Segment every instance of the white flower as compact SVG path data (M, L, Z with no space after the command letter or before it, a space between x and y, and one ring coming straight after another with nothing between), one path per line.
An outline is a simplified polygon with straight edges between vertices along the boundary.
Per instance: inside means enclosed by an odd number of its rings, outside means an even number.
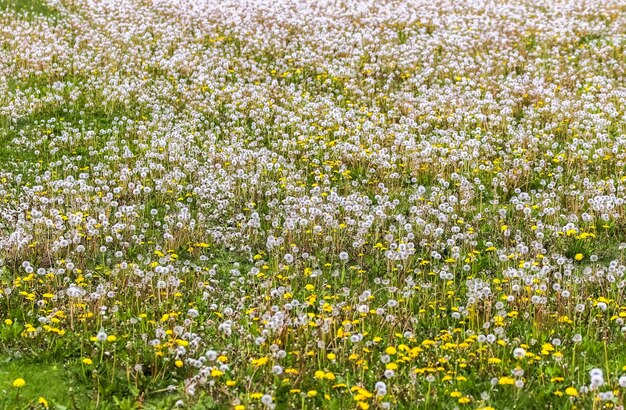
M71 298L76 298L84 296L86 294L85 290L80 288L74 284L71 284L69 288L66 290L66 294Z
M96 337L99 342L103 342L107 340L108 335L103 331L101 331L97 333Z
M272 396L268 394L266 394L261 397L261 401L264 405L269 406L272 404L273 400Z

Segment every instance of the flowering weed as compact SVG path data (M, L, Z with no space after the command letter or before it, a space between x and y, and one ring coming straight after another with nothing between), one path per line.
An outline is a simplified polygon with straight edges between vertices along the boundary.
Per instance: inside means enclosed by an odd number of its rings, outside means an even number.
M0 1L0 393L0 408L312 408L472 408L623 408L626 383L625 324L626 172L625 5L620 1L398 1L316 1L68 0Z

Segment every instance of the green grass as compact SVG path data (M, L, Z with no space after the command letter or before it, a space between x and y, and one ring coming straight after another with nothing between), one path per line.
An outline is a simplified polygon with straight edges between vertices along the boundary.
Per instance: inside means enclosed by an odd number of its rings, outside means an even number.
M45 105L36 109L32 113L14 120L8 117L0 117L0 161L6 169L23 173L25 182L31 182L34 175L51 168L49 164L66 157L81 168L93 162L90 152L101 154L106 144L112 140L119 146L119 141L125 138L133 151L135 148L133 135L128 130L125 124L115 123L125 117L135 121L140 118L144 109L135 104L128 106L121 104L108 104L104 106L100 104L87 105L87 101L102 101L102 96L96 91L92 90L77 101L70 103ZM29 93L38 92L45 96L52 83L58 79L41 76L29 76L22 80L11 79L9 89L12 93L20 90ZM82 77L63 78L73 83L75 87L84 88ZM62 134L73 135L80 131L81 137L64 140ZM97 132L103 129L112 130L114 134L101 135ZM94 138L87 139L85 133L94 132ZM79 155L81 160L75 160ZM51 151L54 146L56 151Z
M129 384L123 378L114 385L109 384L107 389L101 385L96 389L95 377L91 380L69 368L77 368L75 363L65 363L56 361L36 360L30 357L12 358L6 355L0 355L0 410L25 409L40 409L44 408L39 398L44 398L50 409L61 410L69 409L73 410L104 409L132 410L136 409L163 410L174 408L179 395L164 395L166 389L162 389L147 395L135 389L128 389ZM191 410L210 409L224 409L228 407L218 405L209 397L201 392ZM14 381L21 378L27 383L19 389L13 386Z
M84 408L80 406L74 404L89 401L89 386L82 382L78 381L74 373L61 363L49 362L36 362L25 358L13 359L7 356L0 356L0 409L6 409L42 407L37 405L38 399L42 397L54 408ZM19 378L26 380L26 385L19 390L13 386L13 381Z
M51 17L56 17L59 15L59 11L51 6L44 0L0 0L0 11L16 13L30 19L36 16Z

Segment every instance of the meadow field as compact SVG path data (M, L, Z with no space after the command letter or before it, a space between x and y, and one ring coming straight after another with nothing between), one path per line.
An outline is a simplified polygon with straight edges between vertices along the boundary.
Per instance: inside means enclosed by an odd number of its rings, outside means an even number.
M0 0L0 409L360 409L625 409L626 377L626 0Z

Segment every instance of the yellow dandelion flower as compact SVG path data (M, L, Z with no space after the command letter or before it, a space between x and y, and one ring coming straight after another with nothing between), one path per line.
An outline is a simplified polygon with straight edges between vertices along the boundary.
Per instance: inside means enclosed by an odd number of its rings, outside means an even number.
M574 397L578 396L578 390L575 388L573 387L569 387L565 389L565 394L569 396Z
M498 381L498 384L501 385L512 385L515 383L515 379L511 377L506 376L502 376Z
M94 363L93 362L92 360L88 358L84 358L82 361L82 363L86 365L90 365Z
M390 355L395 355L397 352L396 348L392 346L390 346L385 349L385 352Z
M19 388L23 387L26 383L24 379L22 378L18 378L14 380L12 384L14 388Z

